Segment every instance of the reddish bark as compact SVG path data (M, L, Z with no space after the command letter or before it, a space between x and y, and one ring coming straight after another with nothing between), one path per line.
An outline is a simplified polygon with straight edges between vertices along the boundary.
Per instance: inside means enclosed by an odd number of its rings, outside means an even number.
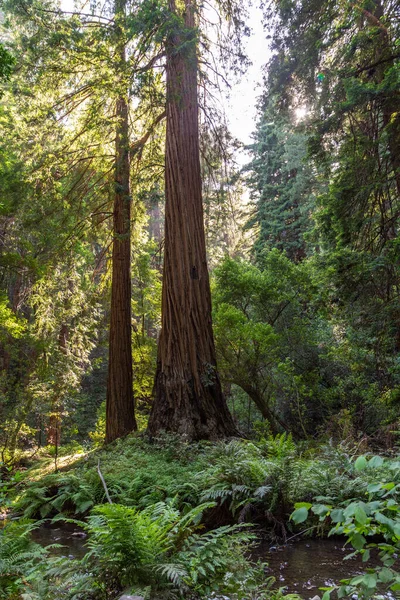
M163 430L185 434L191 439L212 439L237 433L222 392L217 369L211 318L211 300L204 230L199 150L197 77L197 51L194 6L190 0L185 0L184 28L178 26L167 42L167 105L165 242L164 268L162 302L162 329L159 342L157 371L155 381L155 397L149 423L149 432L154 435ZM178 11L175 0L169 0L170 11L177 15Z
M108 373L106 407L106 444L137 429L134 411L132 353L131 278L131 212L128 101L127 95L118 98L116 105L117 133L116 137L115 188L113 224L112 277ZM125 0L116 0L116 17L125 13ZM121 65L125 64L125 48L122 43L119 51Z

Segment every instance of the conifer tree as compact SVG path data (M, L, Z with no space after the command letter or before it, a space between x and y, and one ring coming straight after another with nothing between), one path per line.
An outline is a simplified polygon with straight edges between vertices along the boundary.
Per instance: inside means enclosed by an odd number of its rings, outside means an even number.
M307 158L307 136L300 125L296 127L293 117L279 115L275 100L266 96L261 117L254 135L255 141L251 148L254 158L246 168L249 172L248 183L251 190L254 204L254 211L248 225L257 227L257 239L253 249L256 258L260 258L265 251L275 247L284 252L293 262L298 262L306 258L306 244L305 235L312 227L311 215L315 207L315 196L316 182L312 168Z
M128 86L126 80L126 53L123 26L125 20L126 0L116 0L115 7L116 35L118 39L116 49L117 68L123 81L120 94L116 101L115 183L113 231L112 273L108 371L106 409L106 444L129 433L137 428L134 412L132 354L131 267L131 206L130 183Z
M162 329L159 342L157 371L155 381L155 397L149 422L149 432L154 435L163 430L185 434L191 439L212 439L237 433L223 395L217 369L211 318L211 297L206 255L202 200L202 189L199 150L198 97L197 82L198 70L196 16L196 3L192 0L187 0L183 3L169 0L169 8L174 22L166 42L167 70L167 124L165 190L166 194L165 241L162 304Z
M15 101L19 103L27 134L37 142L27 149L28 164L36 180L42 179L37 189L43 193L45 179L49 188L55 187L64 205L68 206L76 226L67 232L60 230L60 239L77 240L88 232L94 223L112 221L112 282L111 289L109 373L107 391L107 442L111 441L135 429L132 371L131 262L131 199L132 157L137 162L143 155L143 147L152 135L157 124L162 120L163 94L152 68L159 56L160 42L153 39L163 22L162 7L155 10L145 2L131 6L131 13L126 16L126 3L119 0L109 12L83 11L63 12L54 4L22 3L18 0L11 0L5 4L7 15L14 27L12 37L19 61L19 79L14 84ZM133 95L140 109L137 119L133 113ZM49 211L58 211L48 194ZM104 234L100 242L107 246L109 241Z

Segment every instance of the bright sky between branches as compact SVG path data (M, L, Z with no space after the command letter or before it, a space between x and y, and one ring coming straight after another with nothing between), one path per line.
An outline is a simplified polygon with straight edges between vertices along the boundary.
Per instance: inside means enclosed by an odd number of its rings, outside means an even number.
M240 81L231 83L230 95L222 94L221 102L224 108L228 125L231 132L239 141L246 145L251 143L251 134L255 131L256 123L256 104L262 88L262 68L269 59L269 49L262 23L262 13L260 8L254 5L247 8L249 16L247 23L251 31L251 36L245 40L245 49L252 64ZM74 11L74 0L61 0L61 8L66 11ZM240 163L245 164L249 159L242 151L238 157Z

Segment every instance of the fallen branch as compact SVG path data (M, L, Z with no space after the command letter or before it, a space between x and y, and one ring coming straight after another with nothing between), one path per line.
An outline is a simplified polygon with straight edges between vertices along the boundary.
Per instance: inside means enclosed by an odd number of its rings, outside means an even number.
M100 467L100 458L98 461L97 470L101 481L104 488L107 499L110 504L112 504L113 503L110 497L106 483L104 478L101 472Z

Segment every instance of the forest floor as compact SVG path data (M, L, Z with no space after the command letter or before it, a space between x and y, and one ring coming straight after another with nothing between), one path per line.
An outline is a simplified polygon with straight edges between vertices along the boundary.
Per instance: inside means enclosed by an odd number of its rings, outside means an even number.
M239 440L216 443L189 443L179 437L167 436L151 441L141 435L132 435L109 446L82 453L76 448L61 450L55 472L55 457L43 451L10 481L5 501L8 512L23 518L9 524L16 534L26 538L26 532L43 525L43 520L60 520L82 526L88 537L89 552L83 557L76 557L73 572L81 574L76 585L71 583L71 561L66 565L61 557L48 550L20 547L21 556L32 556L32 580L45 579L49 595L25 596L29 600L50 600L58 585L66 592L58 596L78 600L115 598L116 592L128 589L154 595L162 589L202 597L215 593L246 598L250 588L258 589L256 598L276 598L279 581L274 586L267 567L255 562L251 545L261 538L276 546L299 537L326 537L333 526L341 527L338 533L346 536L356 551L365 552L364 544L358 547L354 536L386 535L377 529L371 510L380 511L393 534L390 543L399 545L400 529L397 495L400 487L400 464L395 453L385 458L372 454L360 456L356 444L297 444L287 435L263 438L257 441ZM39 577L35 559L43 551L47 554ZM20 592L17 584L19 567L16 559L14 583ZM0 599L2 588L1 553L0 549ZM76 595L70 595L67 589L76 589ZM148 574L158 572L156 579Z

